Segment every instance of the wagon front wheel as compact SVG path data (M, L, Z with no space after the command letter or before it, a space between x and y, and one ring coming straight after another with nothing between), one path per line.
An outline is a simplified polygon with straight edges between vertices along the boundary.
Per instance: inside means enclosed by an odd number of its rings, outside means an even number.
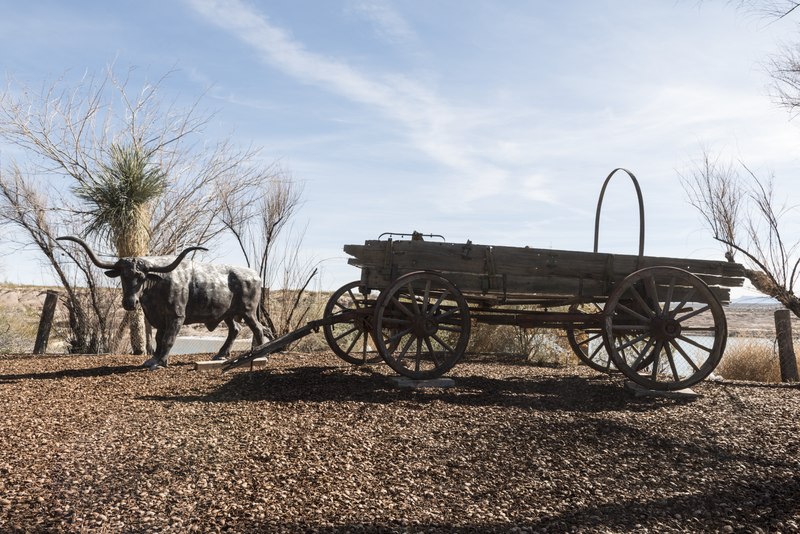
M374 305L377 300L377 293L370 291L364 293L359 289L360 281L354 281L343 286L332 294L325 307L323 317L341 316L342 321L323 326L323 334L331 350L344 361L356 365L377 360L379 357L372 338Z
M458 289L446 279L434 273L424 272L414 272L400 277L390 286L381 292L375 312L374 326L377 349L387 364L399 374L414 379L428 379L440 377L457 363L466 350L470 332L470 312L466 300Z
M605 307L603 334L613 362L626 377L646 388L656 390L676 390L690 387L707 377L717 366L724 350L727 336L727 324L721 304L709 287L699 277L680 269L669 267L653 267L636 271L614 286Z

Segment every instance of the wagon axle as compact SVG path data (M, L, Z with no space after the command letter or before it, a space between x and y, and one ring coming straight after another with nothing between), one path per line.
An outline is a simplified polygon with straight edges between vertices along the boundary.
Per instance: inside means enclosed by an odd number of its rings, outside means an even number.
M677 338L681 333L681 326L679 322L672 318L654 317L650 323L650 328L656 340L664 342Z

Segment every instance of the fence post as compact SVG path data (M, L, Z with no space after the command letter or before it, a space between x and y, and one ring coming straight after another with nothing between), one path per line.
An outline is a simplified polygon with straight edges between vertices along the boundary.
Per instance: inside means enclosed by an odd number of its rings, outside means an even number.
M788 309L781 309L774 312L776 334L778 342L781 382L795 382L799 381L796 358L793 346L790 313Z
M55 310L58 300L58 291L48 290L46 296L41 315L33 352L33 354L44 354L47 348Z

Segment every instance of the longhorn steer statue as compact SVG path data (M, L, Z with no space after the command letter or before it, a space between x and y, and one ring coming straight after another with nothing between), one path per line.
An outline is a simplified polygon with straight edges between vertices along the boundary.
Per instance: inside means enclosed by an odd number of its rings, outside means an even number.
M151 370L167 366L167 358L182 325L202 323L210 330L214 330L222 321L228 326L228 336L214 359L226 359L230 353L230 349L240 330L236 321L244 320L253 333L255 347L264 343L264 332L257 315L261 297L261 281L256 272L248 268L183 261L187 254L196 250L208 250L202 247L188 247L176 257L165 256L120 258L113 263L100 261L89 246L79 238L67 236L56 239L76 242L83 247L91 261L98 267L107 270L105 274L110 277L120 277L123 293L122 305L125 310L132 311L140 303L147 321L156 329L156 346L154 354L143 365Z

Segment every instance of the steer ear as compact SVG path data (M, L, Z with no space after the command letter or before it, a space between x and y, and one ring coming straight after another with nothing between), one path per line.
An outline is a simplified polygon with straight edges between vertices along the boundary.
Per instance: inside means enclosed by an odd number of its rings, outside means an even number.
M110 278L120 277L121 274L119 270L115 269L105 271L105 275L109 277Z

